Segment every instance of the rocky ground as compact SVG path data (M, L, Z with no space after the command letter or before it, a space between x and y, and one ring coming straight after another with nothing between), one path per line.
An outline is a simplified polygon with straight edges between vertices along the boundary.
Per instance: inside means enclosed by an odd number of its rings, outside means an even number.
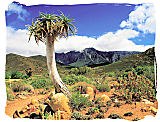
M108 118L115 119L120 118L132 121L134 120L138 120L142 119L147 115L157 116L156 115L158 107L158 103L157 101L151 102L145 99L139 102L126 103L126 101L119 99L115 97L115 91L116 90L112 89L108 92L101 92L97 91L95 95L94 86L88 84L88 87L86 88L86 92L84 96L90 95L90 101L94 101L92 106L88 107L84 107L83 109L79 111L75 110L71 110L71 108L69 104L68 106L69 100L61 93L55 95L50 92L52 91L46 91L45 93L43 89L38 89L31 92L15 93L12 94L16 94L16 99L12 101L7 101L6 110L5 108L6 115L7 115L14 118L29 118L36 119L34 118L43 119L63 119L67 120L72 119L104 119ZM74 85L87 84L85 83L81 83L81 82ZM95 101L99 98L99 102Z

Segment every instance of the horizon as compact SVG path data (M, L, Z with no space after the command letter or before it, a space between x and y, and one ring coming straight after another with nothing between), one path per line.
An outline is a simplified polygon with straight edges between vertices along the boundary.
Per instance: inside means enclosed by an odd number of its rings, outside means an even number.
M31 40L28 44L28 39L27 30L24 25L31 24L33 18L39 15L39 12L50 13L53 11L58 15L61 13L57 10L61 10L65 15L70 15L70 18L76 21L75 25L78 29L76 36L70 36L67 40L63 38L59 39L59 40L55 45L56 52L67 52L75 50L76 51L81 51L87 48L92 47L100 51L138 51L142 52L154 46L155 42L155 25L154 8L153 4L129 4L101 3L89 4L67 5L47 5L43 4L39 5L26 6L25 4L21 4L17 2L13 2L9 4L8 9L5 13L6 17L7 37L7 46L6 53L14 53L27 56L34 55L45 55L45 44L40 43L38 47L32 37Z

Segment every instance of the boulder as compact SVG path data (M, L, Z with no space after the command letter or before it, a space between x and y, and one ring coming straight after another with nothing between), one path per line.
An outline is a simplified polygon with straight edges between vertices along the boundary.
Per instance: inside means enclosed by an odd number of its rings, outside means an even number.
M111 101L111 100L107 95L103 94L100 98L100 102L105 102L105 103L109 101Z
M58 94L51 93L48 98L50 99L47 99L46 103L48 103L54 112L58 111L59 108L60 111L64 111L70 114L71 114L71 110L69 104L68 106L69 100L67 97L68 96L66 96L62 93L56 93Z
M38 100L34 99L32 99L31 102L32 106L33 105L39 104Z
M90 97L90 100L93 100L94 98L94 91L92 87L87 87L86 90L86 95L87 93Z

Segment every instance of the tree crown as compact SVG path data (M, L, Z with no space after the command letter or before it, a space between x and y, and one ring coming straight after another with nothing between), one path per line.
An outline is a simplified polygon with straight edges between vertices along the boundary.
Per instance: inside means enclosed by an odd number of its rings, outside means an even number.
M75 23L74 19L69 19L69 16L65 16L60 10L60 16L58 15L44 13L40 12L40 15L36 17L32 20L32 25L25 25L28 27L29 33L29 42L32 35L33 35L37 44L41 41L45 43L46 43L47 40L53 42L51 41L55 41L57 37L61 37L59 38L65 37L65 38L70 36L68 35L74 35L76 31L76 29L74 25L71 23Z

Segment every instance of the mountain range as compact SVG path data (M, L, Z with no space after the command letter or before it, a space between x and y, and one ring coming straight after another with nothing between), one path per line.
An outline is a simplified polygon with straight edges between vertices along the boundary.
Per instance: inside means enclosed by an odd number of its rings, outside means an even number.
M56 53L57 69L58 67L59 72L67 70L68 68L82 66L89 66L96 67L97 70L103 72L108 72L112 71L121 70L132 67L136 64L141 65L139 66L148 65L154 65L154 59L155 57L154 48L151 48L142 53L138 52L118 51L103 52L101 51L96 50L93 48L86 48L86 49L80 52L76 51L72 51L67 53ZM11 53L6 55L6 70L7 72L18 71L23 71L28 68L32 68L33 72L36 74L46 73L48 72L47 68L46 57L44 56L39 55L27 57L18 55L16 54Z
M135 54L139 54L141 52L131 51L111 51L107 52L103 51L99 51L93 48L85 48L84 50L80 52L81 51L71 51L67 53L56 53L56 61L63 64L72 66L77 67L85 66L89 66L93 67L106 64L110 64L122 59L123 58L127 56Z

